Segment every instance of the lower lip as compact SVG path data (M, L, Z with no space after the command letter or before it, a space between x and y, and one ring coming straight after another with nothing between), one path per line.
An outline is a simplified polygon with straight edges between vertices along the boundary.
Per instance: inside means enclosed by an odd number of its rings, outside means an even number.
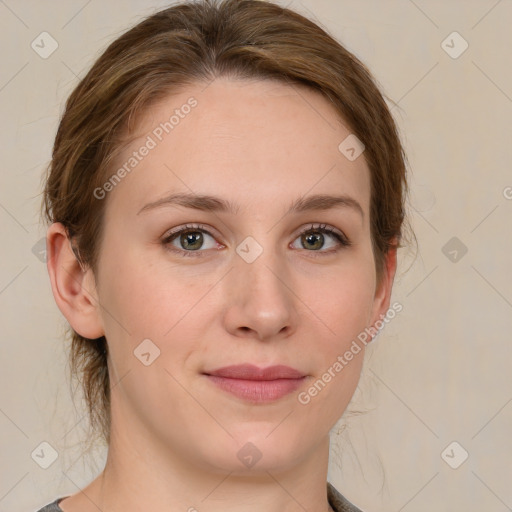
M261 403L275 401L291 393L299 388L304 381L305 377L294 379L280 379L264 381L238 379L207 375L209 380L222 389L242 399L255 403Z

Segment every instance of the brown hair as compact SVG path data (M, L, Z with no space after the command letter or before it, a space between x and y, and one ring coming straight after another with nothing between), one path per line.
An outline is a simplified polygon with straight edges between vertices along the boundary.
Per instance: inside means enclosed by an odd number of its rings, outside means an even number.
M295 12L266 1L254 0L200 0L173 6L148 17L110 44L69 97L55 139L51 161L47 170L42 208L46 221L63 223L75 245L77 258L96 274L99 249L101 245L105 201L98 200L92 192L108 178L111 163L120 146L123 134L129 133L139 114L154 102L193 83L210 81L219 76L253 79L274 79L290 84L301 84L322 94L365 146L364 156L371 172L371 204L370 211L371 233L377 276L381 278L386 252L401 245L405 198L407 190L405 156L395 123L371 74L362 63L316 24ZM86 339L70 328L72 338L70 360L72 374L79 377L89 413L90 425L106 442L110 443L110 386L107 362L108 348L105 337L94 340Z

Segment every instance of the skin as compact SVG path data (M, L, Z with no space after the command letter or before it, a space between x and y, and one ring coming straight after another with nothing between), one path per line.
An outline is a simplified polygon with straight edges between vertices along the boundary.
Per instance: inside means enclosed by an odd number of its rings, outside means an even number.
M64 512L142 510L257 511L329 511L326 488L330 430L342 416L358 384L364 356L364 348L306 406L298 402L297 395L311 386L350 346L357 335L387 312L396 266L396 252L388 253L383 280L377 284L370 234L370 176L364 155L350 162L337 147L350 134L326 99L312 90L271 81L254 81L217 78L208 87L198 83L153 105L140 120L136 138L121 153L115 165L121 166L159 123L193 96L199 103L106 197L105 231L96 275L78 265L61 224L53 224L48 231L48 268L55 300L73 329L91 340L105 334L109 347L109 369L112 385L112 438L104 471L88 486L59 503ZM228 365L248 362L261 367L284 363L308 375L300 389L271 403L251 404L214 386L201 372ZM138 213L143 206L177 191L213 195L239 204L238 214L195 210L181 206L167 206ZM335 193L349 196L359 202L364 215L349 206L286 215L290 202L309 195ZM165 245L162 241L171 229L191 223L201 224L208 231L192 257L183 256L187 246L177 238ZM320 222L344 233L353 245L344 248L330 233L311 247L299 233ZM241 258L235 248L249 235L264 249L252 264ZM148 337L160 350L160 355L147 367L132 352ZM236 454L248 441L254 444L263 456L251 469L242 464Z

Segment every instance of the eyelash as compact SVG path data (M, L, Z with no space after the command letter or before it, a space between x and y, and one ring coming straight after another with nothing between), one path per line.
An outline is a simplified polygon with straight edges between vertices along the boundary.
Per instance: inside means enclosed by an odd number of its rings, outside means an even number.
M307 233L312 232L318 232L331 235L339 242L339 247L337 248L326 251L309 251L305 248L306 252L317 253L312 255L315 257L329 255L335 253L344 248L351 246L352 244L348 238L340 232L325 224L312 224L300 232L294 240ZM162 244L169 250L173 252L178 253L186 257L202 257L206 251L203 250L189 251L178 249L172 246L171 243L176 238L183 233L188 231L205 233L214 238L215 238L203 225L197 224L187 224L187 225L171 232L162 240Z

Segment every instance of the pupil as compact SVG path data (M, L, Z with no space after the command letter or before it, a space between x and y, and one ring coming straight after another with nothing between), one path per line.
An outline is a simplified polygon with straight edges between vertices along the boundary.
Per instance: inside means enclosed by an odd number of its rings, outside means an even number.
M185 239L185 242L184 247L186 248L197 249L200 247L202 240L202 233L198 232L195 232L191 233L187 233L183 235ZM199 245L199 247L190 247L194 245L194 240L196 237L195 243Z
M322 235L309 234L305 236L308 244L311 243L314 245L316 240L316 242L318 242L322 240ZM315 248L320 248L317 243L317 247ZM321 242L319 245L321 246Z

